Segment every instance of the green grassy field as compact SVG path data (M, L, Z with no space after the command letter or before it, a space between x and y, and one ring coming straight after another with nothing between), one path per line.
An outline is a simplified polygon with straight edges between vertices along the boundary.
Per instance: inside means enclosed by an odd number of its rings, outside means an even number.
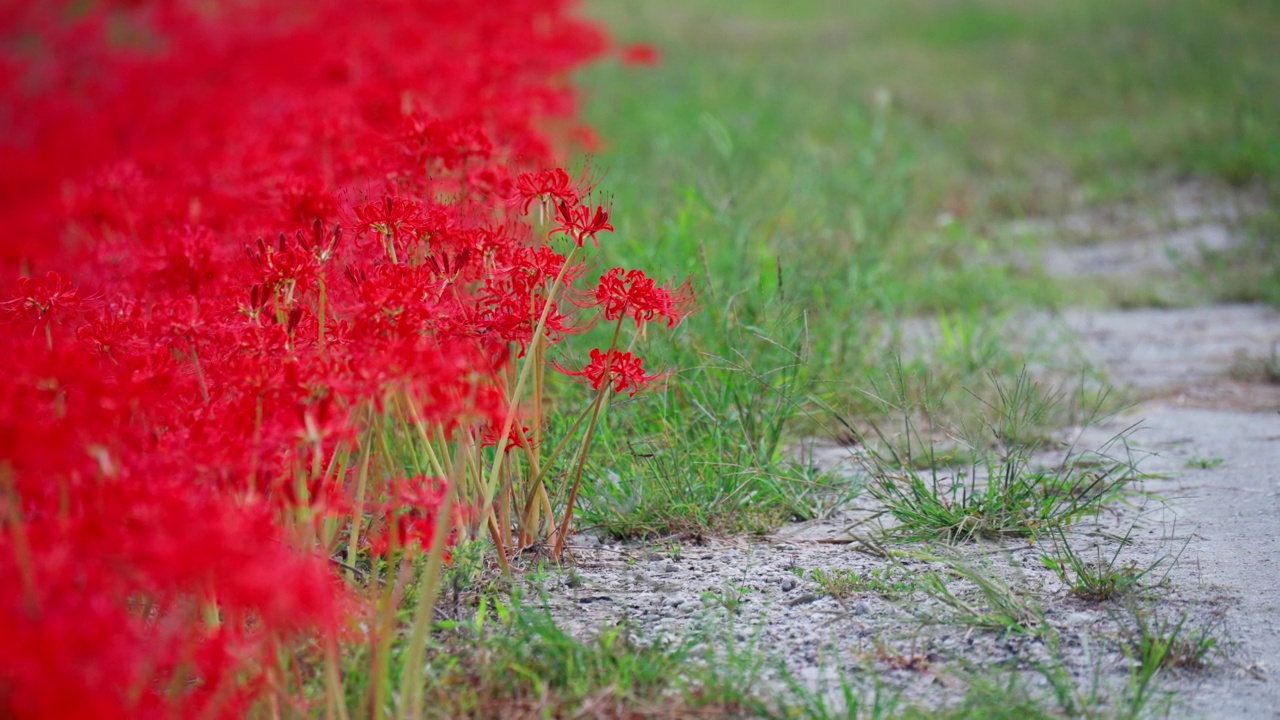
M911 229L945 211L971 221L1061 211L1075 200L1098 202L1131 196L1180 176L1201 175L1236 185L1260 184L1274 189L1280 177L1280 74L1273 69L1280 35L1280 7L1261 1L1213 2L1209 0L1137 1L873 0L855 3L803 0L783 6L766 2L621 3L597 0L588 7L626 38L652 41L665 52L665 64L653 72L599 71L587 79L590 116L612 147L604 156L616 182L642 181L654 193L719 176L722 189L745 190L754 185L731 181L719 171L806 177L805 195L833 198L853 188ZM866 194L869 177L878 193ZM869 231L886 229L872 220ZM808 165L816 157L830 165Z
M1042 2L916 0L856 2L670 2L630 3L597 0L587 7L626 40L652 42L664 55L654 69L603 64L584 74L586 113L606 144L590 161L603 186L616 196L617 234L607 243L609 260L691 276L702 291L702 312L688 323L670 362L688 369L714 357L719 364L775 368L793 358L804 390L820 389L836 408L864 414L863 393L883 372L899 318L934 315L957 330L927 364L907 362L909 371L941 377L943 387L983 382L988 372L1015 373L1028 357L1013 357L997 338L1006 310L1063 304L1090 294L1012 260L1048 238L1011 234L1007 221L1154 199L1177 183L1194 178L1222 192L1249 192L1272 201L1280 196L1280 73L1273 69L1280 40L1280 6L1264 2ZM1253 243L1201 274L1202 295L1277 301L1280 235L1274 212L1252 219ZM1141 295L1140 289L1111 289L1103 297Z
M600 67L585 76L589 115L608 145L595 161L621 202L623 254L695 274L705 269L720 285L762 279L781 265L793 296L897 312L1049 301L1039 281L997 268L958 267L1004 247L1000 221L1148 197L1190 176L1277 195L1280 178L1280 74L1273 70L1280 38L1280 8L1265 2L971 2L927 0L857 2L707 2L591 3L589 8L625 38L654 42L666 60L653 70Z

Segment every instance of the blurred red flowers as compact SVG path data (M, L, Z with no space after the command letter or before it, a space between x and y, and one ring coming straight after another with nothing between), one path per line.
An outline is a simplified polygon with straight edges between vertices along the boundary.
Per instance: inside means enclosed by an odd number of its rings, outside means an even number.
M661 55L653 45L636 43L623 46L619 51L619 56L623 64L637 66L650 66L658 64L661 60Z
M89 3L55 0L8 5L0 15L0 209L6 221L0 281L0 601L0 717L243 717L266 692L280 692L280 649L313 637L340 635L355 601L334 570L340 544L373 554L426 545L439 521L462 525L466 509L441 519L442 473L365 460L361 445L392 423L438 428L441 441L502 427L510 409L509 364L535 342L551 345L588 326L553 288L581 281L588 266L576 250L612 228L607 207L590 201L590 188L552 164L553 150L589 132L575 120L575 91L566 74L606 50L605 36L558 0L223 2L152 0ZM686 295L628 275L603 294L608 312L678 322ZM578 374L632 393L655 381L634 355L611 351ZM548 230L573 241L567 254L547 243ZM511 441L531 443L520 424Z

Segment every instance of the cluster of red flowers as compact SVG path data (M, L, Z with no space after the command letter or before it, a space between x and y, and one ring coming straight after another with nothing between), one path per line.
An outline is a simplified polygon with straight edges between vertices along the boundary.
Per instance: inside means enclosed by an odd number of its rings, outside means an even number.
M392 409L438 427L494 434L517 399L507 397L506 370L543 326L549 343L584 327L553 293L586 274L572 251L611 227L607 209L563 170L549 170L554 146L590 135L574 121L575 96L565 74L607 47L601 30L572 16L567 0L398 0L274 2L255 0L50 0L7 4L0 11L0 212L6 220L0 251L0 585L0 712L5 717L239 716L265 687L281 682L270 670L280 642L337 631L351 600L328 558L336 543L324 519L351 518L359 445L372 433L370 419ZM444 481L384 467L381 499L366 506L372 550L428 540ZM608 317L679 322L689 293L616 269L595 292ZM613 353L608 382L632 392L652 380L636 357L609 350L582 372L598 387L605 381L600 358ZM568 246L561 254L525 215L535 209ZM628 51L628 61L651 62L656 55ZM409 505L405 513L381 512L394 501Z

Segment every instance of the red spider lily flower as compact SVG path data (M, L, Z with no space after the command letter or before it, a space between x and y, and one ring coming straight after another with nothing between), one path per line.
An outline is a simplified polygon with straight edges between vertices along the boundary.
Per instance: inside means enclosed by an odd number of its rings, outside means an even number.
M315 257L307 246L303 234L299 231L296 244L291 243L284 233L280 233L274 246L259 237L254 245L245 245L246 256L260 274L258 280L271 292L284 289L291 303L294 295L305 293L317 278L318 265Z
M156 267L149 275L149 286L175 294L197 295L201 288L214 282L219 274L224 269L214 256L214 248L218 243L209 228L184 226L168 231L162 243L163 256L156 259Z
M282 219L298 224L305 225L317 220L325 221L331 219L336 213L338 204L332 193L325 185L323 179L313 176L288 175L279 181L279 203Z
M637 43L624 46L619 50L619 58L624 65L637 66L650 66L657 65L661 60L661 54L653 45Z
M588 136L568 74L607 49L604 35L557 0L495 0L460 9L457 3L379 0L378 12L341 0L282 0L272 3L111 0L68 14L65 2L5 4L0 41L0 107L22 107L0 134L0 210L8 230L0 250L0 630L0 718L245 717L268 706L264 694L283 694L280 660L341 637L362 599L346 593L319 532L297 532L306 521L331 531L352 520L352 462L372 416L411 413L449 437L502 423L512 403L506 379L545 309L547 345L579 330L581 313L561 299L586 292L581 259L570 265L523 215L540 203L554 228L580 246L611 226L606 206L588 205L589 183L550 166L563 145ZM376 487L362 509L373 516L374 550L420 547L473 509L442 517L443 481L415 477ZM614 353L590 370L599 388L633 392L658 379L627 353ZM670 320L658 287L636 306ZM444 28L448 43L413 43ZM18 280L31 267L63 272ZM315 715L307 697L288 706Z
M575 317L562 312L559 303L552 303L549 310L545 299L517 295L507 292L500 292L494 302L486 310L483 327L488 331L495 333L504 340L517 343L519 347L518 357L524 357L529 344L532 340L535 327L543 312L547 309L547 317L544 329L544 337L547 343L554 344L563 340L565 336L582 332L586 327L574 323Z
M390 238L401 233L417 234L426 223L424 209L421 203L407 198L386 196L383 201L369 203L361 207L357 207L354 211L358 221L355 230L358 235L372 230Z
M568 173L563 168L555 168L551 170L532 172L522 172L517 177L514 191L509 201L520 208L520 214L527 214L531 204L536 201L544 202L549 199L556 205L562 202L577 203L580 195Z
M629 351L620 351L613 349L606 352L597 348L591 350L589 363L580 371L569 371L557 364L556 368L567 375L585 378L595 390L599 391L606 382L611 384L615 392L627 391L630 396L636 395L639 391L665 379L668 373L647 374L644 369L642 359Z
M586 239L590 238L598 248L597 232L607 231L613 232L614 228L609 222L609 212L602 206L596 206L593 214L590 205L571 205L567 202L562 201L557 206L557 226L551 233L563 233L569 236L579 247L583 246Z
M65 277L56 272L50 271L42 278L20 277L17 282L17 297L2 304L9 308L11 312L34 323L38 327L44 329L51 325L56 317L79 309L81 305L81 298L75 286Z
M637 327L658 317L666 318L669 327L675 327L691 311L693 303L693 292L688 282L674 289L658 285L641 270L625 271L618 266L604 273L597 285L595 293L595 304L601 306L606 320L617 320L624 314L629 314L635 319Z
M563 285L570 286L584 273L585 268L580 262L565 268L565 257L548 246L544 245L537 248L520 250L515 254L510 267L496 273L500 278L503 274L509 282L512 293L518 296L528 296L535 293L545 294L551 287L557 277L561 277Z
M518 447L527 449L531 440L530 427L525 425L513 424L503 449L507 451ZM486 424L483 429L481 437L481 447L495 447L498 443L498 430L502 423L498 422Z
M477 121L465 118L427 118L414 114L405 118L400 136L401 147L407 159L420 168L433 161L438 161L447 170L455 169L469 160L486 159L492 155L494 146L484 129Z
M393 549L404 549L414 546L425 550L430 548L441 505L445 498L447 480L416 476L391 482L390 498L381 507L383 526L370 539L370 552L377 556L383 556ZM452 531L446 542L452 543ZM450 556L446 550L446 560Z

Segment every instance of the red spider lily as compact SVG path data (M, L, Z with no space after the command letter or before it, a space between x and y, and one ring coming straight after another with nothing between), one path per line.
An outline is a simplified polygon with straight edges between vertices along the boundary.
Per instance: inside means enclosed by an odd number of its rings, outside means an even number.
M551 202L555 228L579 246L611 227L606 207L584 204L590 189L550 164L556 150L590 131L575 120L576 96L567 74L606 49L604 35L555 0L501 0L477 4L374 0L372 6L329 0L260 3L151 0L15 3L0 25L0 210L7 224L0 250L1 339L7 352L0 373L0 717L244 717L282 685L273 670L291 646L335 639L352 602L327 557L335 534L383 551L428 545L436 522L458 522L437 516L445 484L436 479L379 480L362 507L354 492L356 456L383 417L425 423L447 441L505 427L511 371L545 313L544 351L588 324L582 309L560 301L578 295L587 263L555 252L524 215L535 202ZM597 387L633 392L656 381L630 353L595 353L583 375ZM678 322L684 292L620 277L626 313ZM357 236L343 244L339 221Z
M502 284L504 291L520 297L536 294L545 296L550 290L556 279L560 278L563 286L570 286L583 275L586 268L579 262L565 268L566 257L545 245L536 248L521 249L515 253L510 266L496 270L494 281Z
M611 384L614 392L626 391L632 396L656 382L660 382L667 377L667 373L647 374L644 369L642 359L629 351L619 351L613 348L606 352L597 348L590 351L590 362L580 371L571 371L558 366L559 370L567 375L585 378L594 390L599 391L606 383Z
M521 214L527 214L530 206L534 201L545 202L549 200L557 207L561 202L576 204L580 196L568 173L561 168L555 168L550 170L531 172L523 172L517 175L515 189L509 201L518 206Z
M513 425L508 435L507 442L503 445L503 449L508 451L515 448L530 448L531 431L527 425ZM481 447L496 447L498 443L498 427L492 423L483 428L481 436Z
M15 298L3 303L10 313L26 320L36 327L46 329L60 316L73 312L81 306L81 298L79 292L64 275L51 271L42 278L20 277L17 282Z
M425 214L422 204L414 200L401 197L386 196L382 201L370 203L356 208L354 212L358 220L355 231L358 235L373 231L389 237L402 233L413 235L420 233L425 225Z
M637 327L658 317L666 318L669 328L678 325L693 307L693 294L689 282L674 289L658 285L642 271L633 269L628 272L618 266L608 271L600 278L595 291L595 304L602 306L604 318L610 321L616 320L628 313L635 319Z
M320 176L289 175L278 180L280 216L283 221L306 226L314 221L326 222L332 220L340 207L337 199Z
M89 493L71 493L76 500L69 509L55 510L58 522L44 522L39 510L30 509L20 530L9 525L0 536L0 579L7 591L0 593L0 650L6 659L0 674L0 713L7 717L134 717L176 715L205 711L216 717L241 716L256 689L251 685L238 686L237 675L271 659L276 644L317 621L332 629L338 620L337 587L319 558L298 556L280 537L270 516L258 508L234 507L222 499L150 477L144 482L118 482ZM198 599L215 589L223 622L216 631L202 623ZM175 682L186 689L173 696L165 691ZM184 681L195 677L204 681L193 685Z
M557 225L552 234L562 233L568 236L581 248L584 244L586 239L590 238L594 244L598 247L597 233L604 231L614 231L613 226L608 222L609 214L603 206L596 205L594 213L589 205L572 205L564 200L557 204Z
M428 548L431 544L441 505L444 501L447 481L443 479L432 479L420 476L398 480L391 482L391 495L381 507L382 526L370 539L370 551L377 556L386 556L391 550L405 550L413 547Z
M494 145L477 119L453 118L425 118L415 114L406 117L399 139L406 157L418 167L427 167L430 163L438 161L444 170L452 170L469 161L489 159L494 150Z
M315 281L318 268L314 258L299 231L297 244L292 243L283 233L279 234L277 242L273 245L258 237L256 244L245 247L246 256L260 274L256 280L272 294L282 289L287 295L286 304L291 304L294 295L306 293Z

